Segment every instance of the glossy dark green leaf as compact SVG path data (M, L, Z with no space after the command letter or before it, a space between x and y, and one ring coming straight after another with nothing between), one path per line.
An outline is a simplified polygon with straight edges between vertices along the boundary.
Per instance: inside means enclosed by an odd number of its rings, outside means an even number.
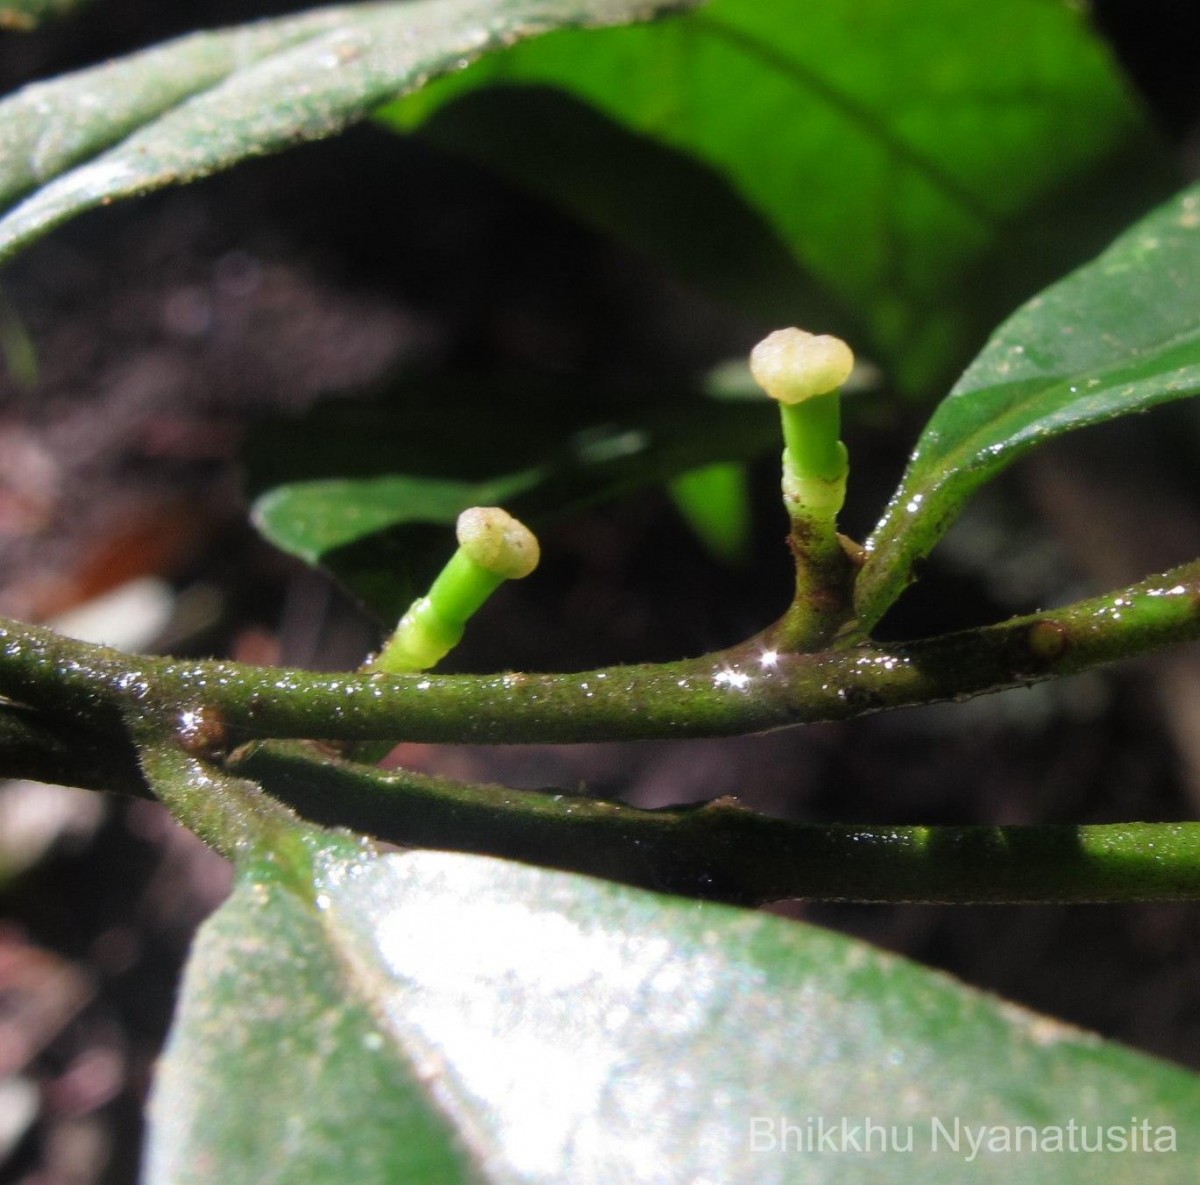
M868 544L869 556L857 586L858 611L866 626L876 621L910 581L913 563L929 552L976 489L1030 449L1064 433L1198 393L1200 381L1200 186L1189 188L1127 231L1096 259L1030 301L1001 326L932 417L921 436L901 484Z
M1162 163L1118 74L1079 6L1050 0L1002 0L982 5L953 0L835 0L799 5L782 0L714 0L691 14L659 25L578 35L567 31L495 55L388 108L391 125L424 133L562 201L592 223L668 260L688 275L774 319L854 336L856 348L889 364L904 385L915 389L963 360L1001 314L1097 247L1129 218L1165 193ZM547 85L591 106L592 113L547 101ZM1150 152L1136 166L1114 176L1113 163L1128 153Z
M421 591L454 549L453 525L459 513L471 505L503 505L536 530L555 519L650 483L661 482L713 462L753 457L778 438L777 416L765 400L742 404L662 393L635 403L609 403L596 395L528 384L513 392L482 381L415 385L390 402L333 404L316 410L305 421L264 426L253 438L246 455L254 501L253 518L261 533L282 549L329 570L385 620L396 618ZM726 535L739 529L736 522L722 526Z
M333 134L389 99L463 65L491 49L556 27L611 24L647 18L689 0L415 0L408 2L351 4L217 32L196 34L117 61L25 88L0 103L0 206L30 195L0 220L0 261L64 220L103 203L202 177L246 158Z
M154 1185L199 1181L422 1182L458 1181L468 1172L488 1182L914 1182L1179 1183L1200 1130L1200 1086L1184 1072L974 992L945 977L845 938L767 915L658 896L597 881L477 857L434 853L371 855L345 840L318 856L311 886L290 888L251 873L202 934L154 1097L149 1180ZM995 1150L1023 1124L1028 1141L1109 1140L1109 1154ZM1114 1138L1144 1141L1142 1122L1163 1151L1111 1151ZM858 1152L869 1121L876 1126L872 1150Z

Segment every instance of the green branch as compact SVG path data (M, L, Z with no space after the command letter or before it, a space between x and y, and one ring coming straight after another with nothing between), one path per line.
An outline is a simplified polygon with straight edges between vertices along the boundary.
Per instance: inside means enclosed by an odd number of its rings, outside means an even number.
M437 665L461 640L468 621L505 581L527 577L540 561L539 541L526 526L499 507L473 507L459 515L455 529L459 547L426 593L411 605L378 655L361 669L396 674L424 671Z
M979 903L1197 900L1200 896L1200 823L1131 823L1093 826L937 827L801 824L759 816L727 797L699 806L650 811L565 792L519 791L349 763L302 742L268 742L247 746L223 770L179 749L167 738L151 737L141 771L131 748L58 731L29 711L0 707L0 775L29 777L146 796L152 789L185 821L230 857L261 856L304 885L303 871L323 833L298 821L276 798L315 823L348 827L400 844L480 853L579 872L655 890L753 906L783 899Z
M350 826L402 845L483 853L606 878L653 890L752 905L793 898L882 902L1006 903L1194 900L1200 897L1200 823L1003 827L942 827L802 824L764 817L725 797L701 806L650 810L564 792L519 791L348 763L301 743L252 745L234 761L234 768L315 821Z
M136 751L126 736L110 733L102 734L65 722L49 719L44 714L12 705L0 704L0 778L19 778L145 797L152 797L139 764Z
M174 738L147 724L134 722L131 729L145 779L150 790L178 820L227 858L240 865L252 861L260 870L268 863L303 892L311 891L311 858L313 843L320 843L320 830L300 821L293 812L253 781L238 776L180 748Z
M853 371L854 359L850 348L838 338L791 328L775 331L755 346L750 356L750 368L755 381L779 406L785 448L782 460L782 494L791 525L789 543L795 563L796 587L792 604L780 625L781 636L789 643L788 649L813 651L829 644L853 619L853 579L856 572L837 529L837 519L845 498L849 466L847 449L840 439L840 388Z
M906 644L861 643L810 654L788 653L774 628L729 650L675 663L623 666L568 675L504 674L480 676L325 674L226 663L146 659L69 640L43 628L0 621L0 695L101 732L122 733L127 714L170 723L197 753L219 752L241 739L256 737L469 742L558 742L733 735L810 722L846 719L880 710L970 696L1077 672L1200 636L1200 560L1112 594L988 627Z

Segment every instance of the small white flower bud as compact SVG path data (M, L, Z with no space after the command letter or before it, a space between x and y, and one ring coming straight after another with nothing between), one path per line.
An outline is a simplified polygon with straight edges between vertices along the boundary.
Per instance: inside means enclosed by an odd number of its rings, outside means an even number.
M773 332L755 347L750 356L750 369L755 380L770 397L783 404L794 404L835 391L847 380L854 366L854 356L848 345L839 338L826 335L814 335L796 328L788 328Z
M499 507L474 507L463 512L457 520L456 531L458 543L467 556L486 571L505 579L519 579L528 575L537 567L540 557L540 548L536 537L526 526Z

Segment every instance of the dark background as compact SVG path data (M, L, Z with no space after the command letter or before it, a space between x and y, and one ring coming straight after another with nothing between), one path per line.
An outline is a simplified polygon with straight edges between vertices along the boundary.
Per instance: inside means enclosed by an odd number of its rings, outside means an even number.
M59 231L5 272L1 315L30 334L40 366L34 386L0 378L0 612L43 620L139 575L160 574L173 589L172 620L156 644L182 652L323 667L353 667L376 639L376 626L321 578L271 551L246 526L236 456L247 426L366 385L396 367L492 370L561 379L676 381L746 349L765 329L682 288L643 260L602 241L539 202L421 144L362 127L335 141L248 165L201 185L94 214ZM532 785L579 785L650 806L735 792L755 807L788 817L886 822L1060 822L1194 818L1200 801L1200 670L1193 650L1040 689L858 722L724 742L459 750L407 745L400 755L411 766ZM76 797L31 808L59 815L20 872L17 815L1 815L0 902L0 1081L18 1081L36 1097L37 1116L0 1156L0 1180L47 1183L133 1180L143 1100L192 931L226 887L226 867L152 806ZM889 628L912 634L997 617L1084 589L1106 587L1200 553L1195 413L1178 408L1085 436L1019 468L978 501ZM648 493L550 532L539 577L498 597L454 659L462 667L565 668L693 654L749 635L781 609L789 589L773 462L755 468L755 566L735 572L712 563L661 493ZM1027 1004L1189 1065L1200 1066L1200 917L1195 906L961 908L791 905L785 911L855 933ZM2 91L195 28L291 10L292 4L96 2L77 19L33 35L0 37ZM1094 9L1188 173L1196 172L1200 11L1191 3L1107 3ZM921 414L902 412L849 430L855 477L847 523L865 531L898 475ZM0 800L39 803L28 786Z

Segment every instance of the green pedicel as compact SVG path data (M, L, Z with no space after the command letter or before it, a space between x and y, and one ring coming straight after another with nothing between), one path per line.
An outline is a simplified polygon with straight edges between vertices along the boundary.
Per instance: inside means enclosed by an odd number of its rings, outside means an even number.
M831 533L844 499L848 465L846 450L840 439L840 388L853 370L854 358L850 348L837 337L813 335L794 328L776 330L754 348L749 362L754 379L779 404L785 446L783 487L789 514Z
M854 357L848 346L839 339L790 328L773 332L753 349L749 365L756 382L779 404L784 441L782 485L785 507L791 521L790 544L795 561L796 587L793 601L782 624L778 643L788 650L811 651L827 646L852 620L853 563L837 531L837 518L844 502L848 472L848 454L840 439L840 388L854 369Z
M531 531L505 511L495 507L475 507L460 514L456 529L459 547L426 594L411 605L379 654L366 666L367 670L398 674L422 671L435 666L461 639L467 622L506 579L520 579L535 570L540 554L537 540Z

